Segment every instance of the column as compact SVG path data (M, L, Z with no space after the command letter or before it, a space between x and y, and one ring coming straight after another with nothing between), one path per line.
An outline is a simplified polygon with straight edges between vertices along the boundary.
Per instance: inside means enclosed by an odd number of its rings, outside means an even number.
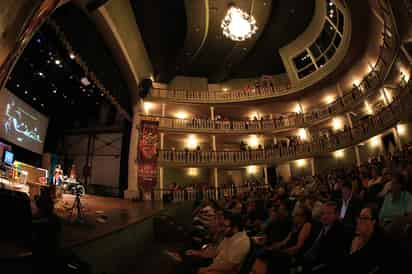
M160 190L159 192L160 196L160 200L163 200L164 181L164 167L159 167L159 186ZM161 132L160 135L160 150L163 150L164 148L164 132ZM165 117L166 104L162 102L161 107L161 116L164 117Z
M360 146L356 145L354 147L355 152L356 164L358 167L362 164L361 163L360 156L359 147Z
M218 196L218 189L219 185L218 180L218 169L219 168L215 167L213 169L213 177L215 192L215 198L217 201L219 197Z
M385 106L388 106L390 102L384 89L385 88L381 88L380 90L381 96Z
M216 136L214 135L212 135L212 150L215 151L216 151Z
M130 143L129 148L128 171L128 189L124 193L124 199L136 199L140 196L140 192L138 186L138 166L137 157L138 147L139 129L140 125L139 116L139 103L133 108L133 119L132 123Z
M162 117L165 117L166 104L164 103L162 103L161 107L162 105L162 114L161 112Z
M219 188L218 179L218 170L215 166L215 168L213 168L213 181L214 183L215 193L216 201L218 198L218 186ZM214 135L212 135L212 151L216 151L216 136Z
M269 184L268 176L268 172L267 168L268 169L266 165L264 168L264 182L267 187Z
M215 120L214 109L214 108L212 105L210 108L210 118L211 120Z
M162 167L159 167L159 186L160 190L159 192L160 196L160 200L163 200L163 196L164 182L164 167L160 166ZM160 135L160 150L163 150L164 148L164 132L161 132Z
M360 154L358 145L354 145L355 157L356 161L356 165L359 167L361 165ZM349 124L350 128L353 128L353 125L351 117L349 113L346 113L346 117Z
M315 159L314 157L310 159L311 167L311 176L315 176L316 174L315 163Z
M393 132L396 145L399 150L402 151L402 144L401 139L398 132L397 128L396 126L392 128L392 132Z

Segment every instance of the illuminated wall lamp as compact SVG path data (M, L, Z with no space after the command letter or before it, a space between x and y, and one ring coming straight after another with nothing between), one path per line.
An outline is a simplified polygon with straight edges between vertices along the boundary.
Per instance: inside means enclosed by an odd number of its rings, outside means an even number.
M344 157L344 150L338 150L334 152L333 153L334 158L339 159L340 159Z
M399 124L395 127L397 128L397 133L398 131L399 136L405 136L407 133L407 126L404 124Z
M306 166L306 164L307 164L305 159L298 159L300 160L296 160L296 164L298 168L299 167L301 168Z

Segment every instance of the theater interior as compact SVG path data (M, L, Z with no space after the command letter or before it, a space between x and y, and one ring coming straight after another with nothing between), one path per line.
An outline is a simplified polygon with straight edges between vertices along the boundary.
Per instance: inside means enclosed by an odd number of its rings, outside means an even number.
M412 80L412 0L201 0L2 0L0 4L0 216L0 268L2 273L44 273L121 274L138 273L193 274L402 273L407 273L412 252Z

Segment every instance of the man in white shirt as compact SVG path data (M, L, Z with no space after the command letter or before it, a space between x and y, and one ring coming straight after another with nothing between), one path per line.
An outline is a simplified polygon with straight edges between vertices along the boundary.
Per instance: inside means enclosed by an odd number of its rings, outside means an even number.
M239 270L242 263L250 250L250 240L243 228L242 220L240 215L232 214L225 214L223 223L225 239L220 243L216 251L216 255L213 259L213 263L207 267L199 268L198 274L214 273L227 274L237 273Z

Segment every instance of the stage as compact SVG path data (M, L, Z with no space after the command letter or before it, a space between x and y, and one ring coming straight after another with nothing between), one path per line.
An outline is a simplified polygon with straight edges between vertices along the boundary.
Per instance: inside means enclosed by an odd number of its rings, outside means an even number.
M87 195L81 196L81 200L83 216L81 220L76 220L76 214L70 218L71 208L74 202L75 196L70 194L63 194L61 199L59 199L55 206L55 212L61 218L63 226L62 233L62 245L63 249L72 249L109 236L134 225L138 225L148 219L165 209L173 209L177 204L168 204L165 207L161 201L133 201L116 198ZM0 248L0 259L30 256L31 252L16 246L12 243L0 243L4 248ZM34 217L37 213L37 209L33 201L32 203L32 213Z
M116 198L87 195L81 196L81 200L83 216L82 220L76 220L76 213L70 219L71 208L74 202L75 196L70 194L63 194L63 198L56 206L56 213L63 219L63 248L68 248L94 240L125 228L130 225L142 222L146 219L151 217L166 208L161 201L143 201L137 202ZM166 206L172 208L173 203Z

